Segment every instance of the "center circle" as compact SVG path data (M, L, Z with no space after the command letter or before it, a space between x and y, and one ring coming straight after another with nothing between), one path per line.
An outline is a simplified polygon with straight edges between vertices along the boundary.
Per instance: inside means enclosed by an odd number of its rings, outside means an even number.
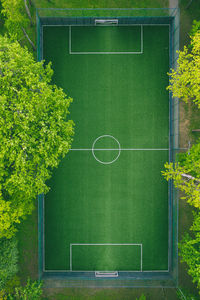
M119 158L121 151L121 147L119 141L114 137L110 135L101 135L103 136L99 136L94 142L92 146L92 153L95 159L100 163L105 164L109 164L113 163ZM104 138L109 138L115 141L117 145L117 148L111 149L95 149L95 146L97 142L101 139L103 139ZM110 161L103 161L96 157L98 156L95 155L95 151L115 151L118 150L117 156L112 160Z

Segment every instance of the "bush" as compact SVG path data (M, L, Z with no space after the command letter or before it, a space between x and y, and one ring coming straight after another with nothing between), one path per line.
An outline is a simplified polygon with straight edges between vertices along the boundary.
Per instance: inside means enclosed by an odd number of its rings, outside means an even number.
M1 239L0 240L0 290L4 289L9 280L17 273L18 269L17 265L18 259L18 255L17 242L16 238L8 239L3 238Z
M30 278L29 278L25 287L19 287L15 288L15 291L13 295L9 295L7 299L8 300L40 300L42 295L42 282L35 281L31 281Z
M20 286L20 278L16 275L15 275L9 280L8 280L5 286L5 290L6 294L13 294L15 292L15 288Z

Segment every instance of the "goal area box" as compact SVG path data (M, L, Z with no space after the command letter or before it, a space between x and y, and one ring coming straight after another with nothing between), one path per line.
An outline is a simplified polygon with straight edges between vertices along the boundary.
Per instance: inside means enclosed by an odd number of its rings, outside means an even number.
M178 279L178 250L177 246L178 236L178 193L171 182L169 182L168 207L168 270L164 271L143 271L140 264L137 271L104 270L95 270L90 271L72 270L67 271L51 270L45 270L44 239L44 195L38 195L38 251L39 273L39 278L43 280L46 287L51 287L55 286L60 287L176 287ZM169 68L176 68L176 64L178 56L177 51L179 48L179 8L169 9L113 9L55 9L39 8L36 10L37 28L37 49L38 61L44 60L43 53L43 30L44 26L119 26L145 25L158 26L169 25ZM173 99L170 93L169 98L169 161L174 163L179 147L179 141L178 132L179 126L178 99ZM74 254L79 253L79 249L72 244L72 248ZM141 246L138 246L138 257L142 258ZM92 247L88 246L89 251L94 251Z

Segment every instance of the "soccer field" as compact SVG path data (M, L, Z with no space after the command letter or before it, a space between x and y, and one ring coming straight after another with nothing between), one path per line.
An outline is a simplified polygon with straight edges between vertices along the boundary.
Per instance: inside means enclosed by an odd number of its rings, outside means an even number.
M167 91L169 64L169 25L136 25L129 26L43 26L43 57L47 62L52 61L54 72L53 81L63 88L74 100L70 108L70 116L76 124L72 148L55 171L48 185L52 188L45 198L44 221L44 258L46 271L169 271L169 225L168 184L161 175L165 162L169 160L169 95Z

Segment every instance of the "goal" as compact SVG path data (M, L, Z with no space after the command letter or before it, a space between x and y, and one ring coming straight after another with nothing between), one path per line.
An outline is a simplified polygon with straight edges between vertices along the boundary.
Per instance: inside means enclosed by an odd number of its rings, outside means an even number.
M98 277L118 277L118 271L95 271L95 276Z
M95 19L95 25L118 25L118 19Z

